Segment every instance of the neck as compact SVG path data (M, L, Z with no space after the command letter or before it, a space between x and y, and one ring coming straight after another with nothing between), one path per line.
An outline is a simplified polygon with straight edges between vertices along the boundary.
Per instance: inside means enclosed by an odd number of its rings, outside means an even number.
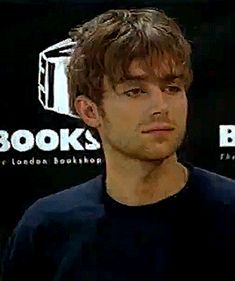
M178 192L184 187L187 180L187 169L180 163L179 163L175 154L164 160L160 161L142 161L138 159L127 158L120 154L110 157L110 155L105 154L106 166L106 179L107 193L115 200L123 204L132 206L143 205L154 203L164 199Z

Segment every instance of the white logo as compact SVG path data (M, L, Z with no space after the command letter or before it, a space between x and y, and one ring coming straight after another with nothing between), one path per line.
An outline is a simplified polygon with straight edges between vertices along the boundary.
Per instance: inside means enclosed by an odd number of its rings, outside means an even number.
M75 44L71 39L67 39L42 51L39 55L38 91L38 98L44 109L53 111L60 114L63 114L78 118L80 117L73 115L69 107L69 100L67 82L67 68L73 48ZM56 150L67 152L72 150L84 152L97 150L101 148L100 144L92 135L90 131L84 128L68 129L70 128L63 128L57 131L50 129L42 129L36 132L25 129L21 129L11 132L4 130L0 130L0 152L7 152L13 149L19 152L31 151L34 147L42 151L48 152ZM80 155L76 154L68 157L64 157L52 156L48 158L37 158L34 156L24 159L16 157L9 159L4 159L0 160L0 165L11 165L15 166L26 165L45 165L52 164L56 165L73 164L101 164L103 160L99 157L91 157L91 155Z
M38 87L38 98L45 110L51 110L58 113L67 115L78 118L78 116L73 115L69 108L69 100L67 82L67 77L66 73L72 50L76 43L70 39L66 39L42 51L39 55L39 64Z
M12 133L11 137L8 132L4 130L0 130L0 152L5 152L9 151L11 147L17 151L22 152L28 151L32 149L36 145L40 150L45 151L52 151L58 148L62 151L68 151L72 148L77 151L92 150L97 150L101 147L99 142L93 137L89 130L86 130L86 132L84 128L77 128L71 132L67 129L60 129L59 134L55 131L50 129L44 129L39 131L34 135L31 131L27 130L18 130ZM82 135L85 131L85 144L83 144L78 140Z
M219 132L220 147L235 147L235 125L220 125Z

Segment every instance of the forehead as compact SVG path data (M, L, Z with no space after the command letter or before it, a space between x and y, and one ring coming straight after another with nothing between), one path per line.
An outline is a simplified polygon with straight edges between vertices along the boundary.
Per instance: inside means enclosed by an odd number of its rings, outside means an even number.
M181 78L181 75L172 74L172 72L169 66L163 62L161 63L158 61L153 61L150 66L149 61L148 61L144 59L135 59L131 61L131 62L128 69L129 73L129 77L127 77L127 80L132 80L132 78L138 80L149 80L153 79L155 81L162 82L166 81L168 82L177 79Z
M122 82L115 86L117 86L126 84L130 84L143 81L143 82L152 83L163 84L171 82L182 82L182 75L174 74L172 72L168 66L167 65L159 64L158 62L152 63L154 64L149 65L149 61L147 61L143 59L135 59L131 61L131 62L128 69L128 74Z
M172 74L172 72L170 68L167 64L161 63L163 62L153 61L150 65L149 61L143 58L135 58L130 62L127 73L122 81L114 85L114 88L117 89L125 85L130 85L134 83L135 84L139 82L155 83L162 84L172 82L176 82L181 83L182 81L182 76L184 75L176 74ZM110 89L112 88L111 83L107 75L104 78L104 86L106 90Z
M139 59L135 59L133 60L132 60L129 66L129 67L128 71L129 69L130 76L148 76L146 75L150 72L154 72L150 70L152 69L148 69L147 65L144 60Z

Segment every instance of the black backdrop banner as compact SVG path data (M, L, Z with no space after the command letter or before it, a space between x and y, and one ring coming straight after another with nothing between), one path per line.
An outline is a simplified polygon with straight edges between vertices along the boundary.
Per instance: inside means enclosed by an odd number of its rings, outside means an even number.
M0 129L0 172L1 180L0 199L0 231L1 247L26 208L38 198L67 188L85 181L99 174L104 164L102 150L98 141L92 137L91 133L83 127L81 120L70 115L67 99L65 70L72 44L68 38L68 31L73 27L111 8L124 8L153 6L164 10L170 16L174 17L182 27L187 38L192 42L194 81L188 93L190 110L187 139L181 156L196 165L235 179L235 72L234 68L235 54L235 5L228 1L131 1L119 4L114 1L77 1L0 1L1 62Z

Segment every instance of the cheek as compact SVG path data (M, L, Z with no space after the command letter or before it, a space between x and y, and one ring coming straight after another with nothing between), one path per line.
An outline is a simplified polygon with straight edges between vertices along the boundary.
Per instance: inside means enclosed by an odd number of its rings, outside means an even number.
M172 106L172 116L176 123L181 127L181 126L185 126L186 121L188 112L188 106L187 99L180 99L179 101Z
M104 107L108 118L114 120L118 120L123 121L123 120L128 123L131 119L134 119L134 115L138 115L138 111L137 107L132 104L129 103L123 99L123 101L113 99L111 100L112 99L108 100L104 103Z
M113 128L114 126L115 128L115 130L119 130L123 128L123 127L127 127L127 125L130 120L131 111L126 108L125 106L118 103L110 100L111 101L106 101L106 103L104 103L104 109L106 114L105 115L104 122ZM126 126L123 126L123 124L126 124Z
M186 114L187 114L188 106L188 102L186 96L182 97L181 100L180 98L176 104L175 102L175 108L178 112L179 113L183 116Z

